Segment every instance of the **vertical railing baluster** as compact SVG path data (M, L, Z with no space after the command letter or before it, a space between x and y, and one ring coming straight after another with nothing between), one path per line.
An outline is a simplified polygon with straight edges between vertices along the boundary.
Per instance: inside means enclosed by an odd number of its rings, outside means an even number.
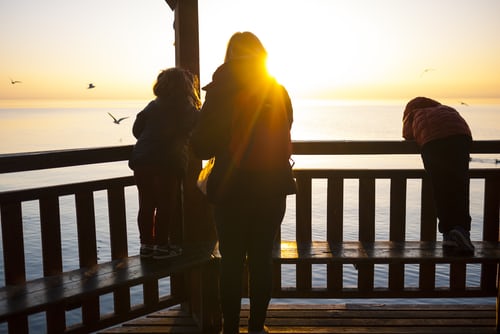
M10 285L23 284L26 280L24 244L24 239L21 202L1 203L0 211L2 226L4 266L5 284Z
M127 227L125 202L124 186L120 186L107 189L108 204L108 208L110 231L111 257L114 260L128 257Z
M328 242L332 245L335 243L339 243L343 241L343 213L344 199L343 195L344 187L344 179L339 176L328 177L327 194L327 229L326 233ZM329 291L340 291L343 286L343 268L342 264L329 262L327 265L327 287Z
M44 197L39 200L40 212L41 232L42 244L42 252L44 276L50 276L59 274L63 272L62 255L61 228L59 197L55 195L54 196ZM46 312L47 330L50 333L56 333L63 332L66 327L65 309L63 304L50 307Z
M499 242L499 212L500 206L500 176L496 175L485 177L484 188L483 228L483 240L494 242ZM497 281L495 278L497 270L497 264L483 264L481 268L481 284L482 288L491 289L496 289Z
M406 224L407 179L404 177L399 175L391 178L390 181L390 197L389 240L395 242L400 242L405 240ZM402 291L404 287L404 264L389 264L389 276L388 281L389 289L395 291Z
M338 176L328 177L327 194L327 241L332 242L343 242L343 213L344 199L343 195L344 187L344 179Z
M421 232L420 241L436 241L436 228L437 224L432 187L430 177L424 176L422 180L421 195ZM436 266L433 264L420 264L419 269L419 288L423 291L431 291L435 289L435 280Z
M97 264L96 230L95 221L94 199L92 191L79 191L75 195L77 222L78 244L80 267L84 267L90 270ZM85 325L93 324L98 322L100 317L100 310L99 297L96 296L85 299L82 303L82 318Z
M363 243L373 243L375 239L375 178L371 177L360 177L359 182L359 240ZM358 270L358 288L362 291L372 291L374 286L374 264L361 264L357 266Z
M310 175L301 173L297 178L297 183L298 191L296 195L296 240L298 244L304 244L311 243L312 239L312 220L311 216L312 206L312 188ZM297 290L310 290L312 286L312 268L310 264L300 263L296 265L296 269Z
M22 215L22 209L20 200L7 203L0 203L0 216L2 224L2 233L4 265L5 285L23 284L26 280L24 242ZM20 316L9 319L8 324L8 330L9 334L24 333L28 333L28 320L27 316Z
M126 258L128 256L127 227L125 201L124 188L123 186L107 188L108 206L108 210L110 230L111 258L113 260ZM129 287L125 286L126 287L120 287L113 291L114 311L117 314L124 314L130 311L131 306L130 291Z

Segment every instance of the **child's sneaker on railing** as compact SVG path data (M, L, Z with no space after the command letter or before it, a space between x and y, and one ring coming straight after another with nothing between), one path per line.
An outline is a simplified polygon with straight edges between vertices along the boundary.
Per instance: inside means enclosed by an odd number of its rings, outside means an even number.
M470 239L470 232L465 230L462 226L456 226L447 232L443 236L443 246L445 246L445 242L448 246L455 242L455 250L460 253L468 255L473 255L475 248Z
M457 243L452 239L450 234L449 232L445 232L444 234L443 232L443 241L442 246L445 248L449 248L449 249L458 247L457 246Z
M155 259L165 259L181 255L182 251L181 247L165 244L167 245L163 245L156 247L153 257Z
M143 258L151 258L154 254L156 247L155 245L143 244L141 244L140 249L140 257Z

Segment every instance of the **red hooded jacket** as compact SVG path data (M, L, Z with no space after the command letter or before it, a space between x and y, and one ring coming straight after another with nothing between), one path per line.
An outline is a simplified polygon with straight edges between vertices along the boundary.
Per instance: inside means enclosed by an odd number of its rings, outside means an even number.
M405 109L403 117L403 137L408 140L415 140L420 147L431 141L457 135L466 135L472 138L471 130L466 122L456 110L448 106L442 105L432 107L412 109Z

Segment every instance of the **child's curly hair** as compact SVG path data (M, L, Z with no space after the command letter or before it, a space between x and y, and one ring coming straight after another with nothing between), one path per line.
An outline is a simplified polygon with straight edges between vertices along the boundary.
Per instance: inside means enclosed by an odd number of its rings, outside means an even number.
M175 67L160 71L156 82L153 87L153 92L159 99L176 103L188 100L192 105L199 109L201 106L201 101L199 95L199 81L197 76L185 69Z

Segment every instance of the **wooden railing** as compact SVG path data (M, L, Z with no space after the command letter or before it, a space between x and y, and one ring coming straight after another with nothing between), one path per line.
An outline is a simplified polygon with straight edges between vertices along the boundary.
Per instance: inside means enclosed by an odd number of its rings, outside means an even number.
M0 210L4 278L5 286L0 289L0 320L10 333L30 332L34 315L49 332L86 332L110 326L152 311L178 304L191 310L201 327L217 327L217 312L211 313L206 310L216 304L213 246L213 235L204 233L211 224L208 205L191 180L185 183L185 225L183 238L187 251L185 256L167 265L147 264L128 252L126 190L135 185L131 175L75 183L0 192ZM432 204L432 196L425 174L422 169L328 168L294 169L299 191L295 198L295 237L281 240L276 246L274 298L394 298L491 297L497 294L497 264L500 258L498 247L500 168L480 168L471 170L471 179L483 181L484 209L481 222L473 222L482 226L482 237L476 245L476 257L465 258L444 255L436 238L436 221ZM128 160L132 146L0 155L0 174L123 161ZM294 155L416 155L419 151L413 142L294 142ZM39 223L41 250L39 260L43 265L43 273L38 276L27 275L23 209L25 203L36 201L39 206L39 216L31 220ZM67 222L61 220L61 197L74 196L77 238L71 247L78 249L78 268L66 269L63 264L64 250L61 230ZM96 192L107 194L99 197L108 207L110 259L99 260L95 215ZM345 238L344 193L346 180L358 180L358 197L357 238ZM313 236L312 208L313 184L317 181L326 182L325 237L317 241ZM408 226L406 214L408 181L421 181L419 235L410 240L406 237ZM388 221L383 224L387 237L379 238L379 224L376 220L376 185L380 180L388 180L390 189ZM500 154L500 141L475 141L472 147L472 154ZM418 286L406 286L405 269L409 265L418 265ZM436 286L436 272L444 270L440 265L444 262L450 278L448 286ZM357 284L343 284L345 273L354 269L357 274ZM100 300L109 295L112 311L103 314L100 310ZM470 270L480 272L480 282L469 286L467 275ZM324 272L324 286L318 287L313 285L313 272ZM375 274L382 268L388 284L380 286L375 283ZM282 276L285 271L295 273L294 283L283 285ZM139 304L134 304L133 289L143 290ZM202 164L194 161L189 177L194 177ZM162 291L162 281L168 279L169 291ZM68 313L76 311L80 315L70 321Z

